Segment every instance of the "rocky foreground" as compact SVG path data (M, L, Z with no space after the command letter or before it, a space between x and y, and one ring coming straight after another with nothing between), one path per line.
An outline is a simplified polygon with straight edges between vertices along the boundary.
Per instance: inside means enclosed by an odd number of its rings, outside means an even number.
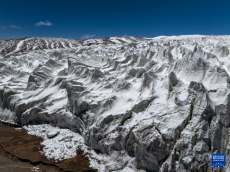
M6 124L0 123L0 171L9 172L29 172L33 171L38 172L63 172L67 171L78 172L94 172L98 171L89 167L89 162L88 158L84 156L82 150L77 150L78 154L76 157L65 160L60 162L49 159L44 155L39 152L44 148L41 144L43 140L42 138L27 134L26 130L19 128L15 128L15 126L8 125Z
M47 38L28 38L8 40L0 40L0 119L5 122L19 125L25 129L29 134L38 136L44 139L42 152L45 157L55 160L62 161L76 156L76 150L81 151L89 158L90 167L102 172L113 171L159 171L163 172L184 171L230 171L229 163L230 153L229 131L230 121L230 76L230 57L229 53L230 43L230 36L198 36L159 37L150 39L133 37L118 37L88 40L78 40ZM225 153L227 165L222 169L212 169L211 164L211 157L212 153Z

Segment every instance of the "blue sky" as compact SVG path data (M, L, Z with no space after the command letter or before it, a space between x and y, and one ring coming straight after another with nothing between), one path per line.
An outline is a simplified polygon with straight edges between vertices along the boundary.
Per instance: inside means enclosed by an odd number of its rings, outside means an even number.
M57 37L78 39L91 38L97 38L128 35L129 36L152 37L164 35L168 36L173 35L198 34L209 35L230 35L230 0L152 0L66 0L0 0L0 39L8 39L22 37Z

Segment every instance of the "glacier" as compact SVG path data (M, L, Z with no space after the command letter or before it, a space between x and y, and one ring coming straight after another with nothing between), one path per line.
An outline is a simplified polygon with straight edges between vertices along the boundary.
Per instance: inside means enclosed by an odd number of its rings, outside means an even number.
M179 171L221 171L217 168L213 169L211 165L211 154L216 153L226 153L226 162L230 161L230 76L230 36L181 35L183 36L163 36L152 38L143 38L131 36L115 37L99 39L80 40L53 38L28 38L0 40L0 121L15 124L26 129L29 134L36 135L44 139L42 152L49 158L61 161L76 156L76 149L82 149L87 157L89 157L91 167L103 172L112 171L154 171L168 172ZM230 171L230 166L228 162L222 171Z

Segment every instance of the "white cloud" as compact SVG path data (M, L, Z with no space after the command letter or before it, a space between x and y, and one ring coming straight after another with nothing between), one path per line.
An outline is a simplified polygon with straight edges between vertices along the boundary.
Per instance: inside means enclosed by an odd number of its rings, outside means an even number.
M10 27L18 29L20 29L22 28L14 25L11 25Z
M35 24L35 26L40 26L44 25L45 26L50 26L54 24L52 23L51 22L47 20L48 21L42 22L44 21L41 21Z
M93 35L85 34L83 35L82 35L81 39L87 39L95 37L97 35Z

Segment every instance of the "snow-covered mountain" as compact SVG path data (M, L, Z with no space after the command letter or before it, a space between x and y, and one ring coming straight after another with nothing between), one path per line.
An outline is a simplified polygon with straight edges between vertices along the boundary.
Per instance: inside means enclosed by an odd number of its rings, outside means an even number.
M92 167L104 172L111 171L159 171L163 172L180 171L212 171L211 162L211 154L216 153L225 153L227 157L226 163L230 161L230 76L230 57L229 53L230 43L230 36L206 36L194 35L192 36L180 36L148 38L128 37L116 37L100 39L82 40L51 38L29 38L6 40L0 40L0 120L10 123L16 123L27 129L29 133L43 137L45 146L43 152L47 157L62 160L75 156L76 149L82 149L89 158ZM222 171L230 171L229 163Z

